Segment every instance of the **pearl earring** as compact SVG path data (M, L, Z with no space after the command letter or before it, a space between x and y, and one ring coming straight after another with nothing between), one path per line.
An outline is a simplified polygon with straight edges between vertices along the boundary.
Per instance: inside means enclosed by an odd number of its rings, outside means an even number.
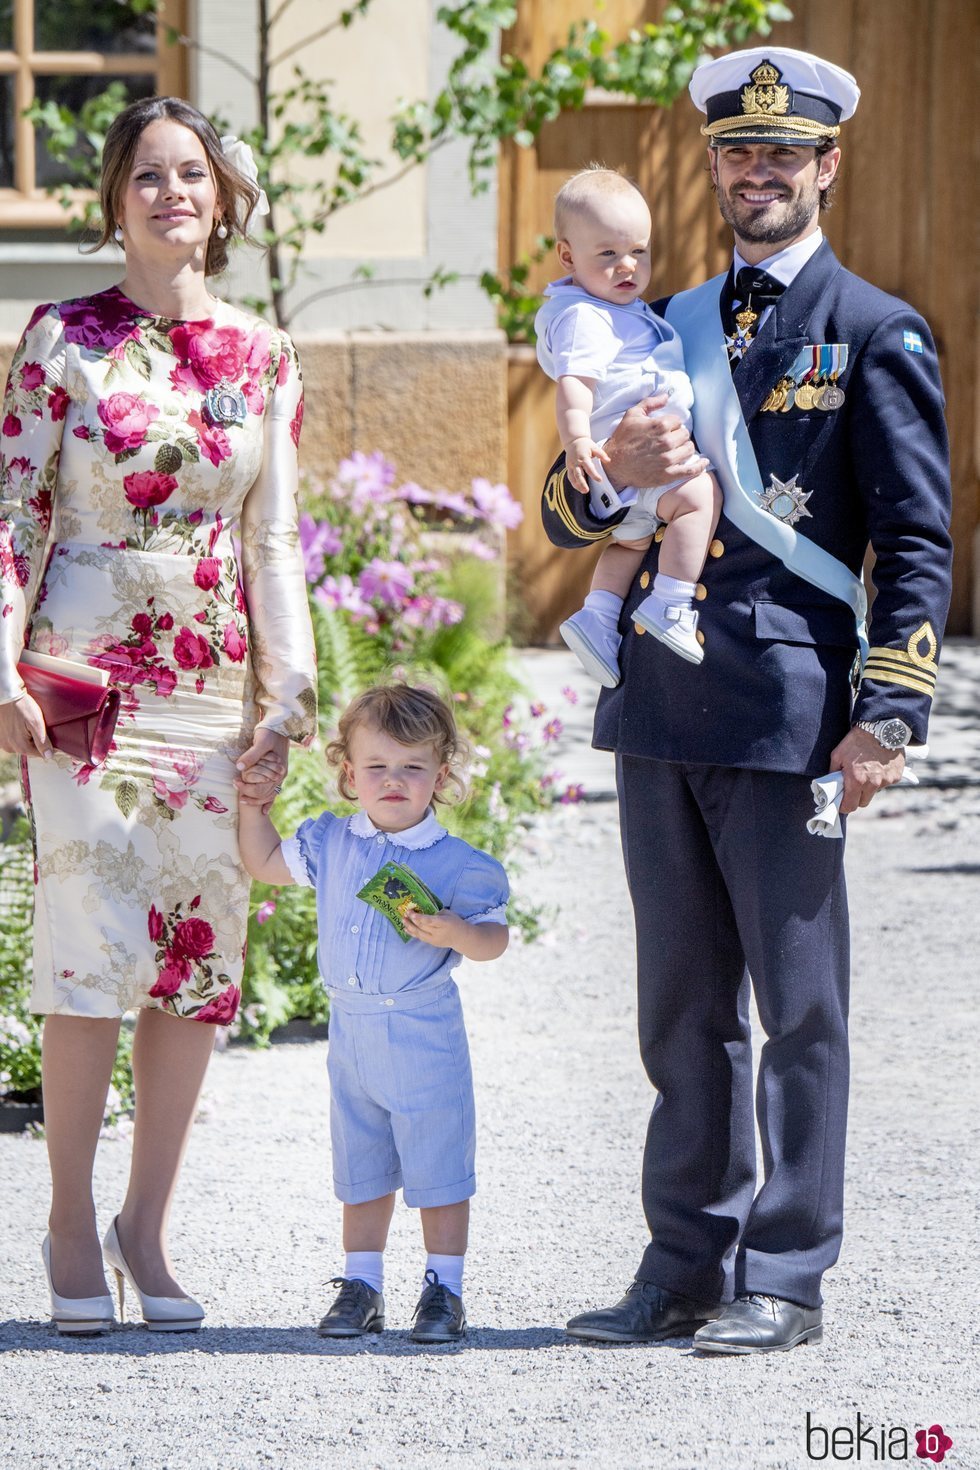
M221 222L219 222L215 232L219 239L223 240L227 238L228 234L227 227Z
M113 238L117 244L122 245L124 238L122 229L118 226L116 226L113 232Z

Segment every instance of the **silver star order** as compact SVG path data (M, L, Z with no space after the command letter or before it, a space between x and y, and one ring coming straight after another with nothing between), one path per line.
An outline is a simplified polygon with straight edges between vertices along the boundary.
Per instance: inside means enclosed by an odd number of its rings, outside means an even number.
M730 360L741 359L753 339L742 331L737 329L729 336L724 337Z
M790 480L784 482L771 473L771 486L762 493L759 502L762 508L786 524L793 525L803 517L812 518L812 514L806 507L806 502L814 492L805 492L797 483L797 474L793 475Z

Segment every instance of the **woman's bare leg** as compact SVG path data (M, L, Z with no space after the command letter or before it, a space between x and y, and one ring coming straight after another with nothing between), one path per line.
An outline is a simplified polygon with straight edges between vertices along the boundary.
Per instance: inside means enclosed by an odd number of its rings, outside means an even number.
M132 1165L126 1198L118 1217L117 1231L123 1255L143 1293L162 1296L180 1295L183 1291L172 1274L166 1241L169 1212L215 1038L216 1026L175 1017L154 1008L144 1008L138 1017L133 1048L133 1068L136 1096Z

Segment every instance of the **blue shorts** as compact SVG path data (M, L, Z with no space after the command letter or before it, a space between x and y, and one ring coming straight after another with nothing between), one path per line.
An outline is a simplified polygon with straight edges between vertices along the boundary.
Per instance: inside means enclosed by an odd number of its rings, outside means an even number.
M401 991L389 996L364 993L349 997L331 990L328 1068L331 1090L331 1135L335 1194L346 1204L364 1203L403 1188L406 1205L430 1207L460 1202L475 1193L475 1113L471 1070L459 992L452 979L427 991Z

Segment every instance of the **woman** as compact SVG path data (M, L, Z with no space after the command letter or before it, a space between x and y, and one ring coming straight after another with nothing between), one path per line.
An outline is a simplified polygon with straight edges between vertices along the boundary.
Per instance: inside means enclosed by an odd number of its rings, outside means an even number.
M286 335L209 295L206 278L225 266L229 239L243 236L261 191L230 161L208 120L180 99L158 98L132 104L111 125L103 155L101 247L113 236L126 250L121 284L88 298L37 308L15 356L7 386L0 446L0 748L37 760L21 763L35 839L36 883L33 1007L44 1015L43 1091L53 1196L44 1253L55 1321L61 1331L102 1331L113 1323L95 1220L92 1170L122 1013L139 1008L133 1050L136 1108L131 1176L125 1200L105 1239L105 1259L135 1290L150 1328L193 1329L204 1314L173 1277L165 1244L169 1209L217 1026L233 1021L240 994L249 887L237 850L237 799L271 800L285 772L289 741L308 741L316 728L315 656L296 530L297 458L303 394L296 355ZM123 696L111 755L101 767L84 766L50 749L41 712L16 672L24 641L30 648L107 670ZM270 753L279 759L276 783L244 785L248 769Z

